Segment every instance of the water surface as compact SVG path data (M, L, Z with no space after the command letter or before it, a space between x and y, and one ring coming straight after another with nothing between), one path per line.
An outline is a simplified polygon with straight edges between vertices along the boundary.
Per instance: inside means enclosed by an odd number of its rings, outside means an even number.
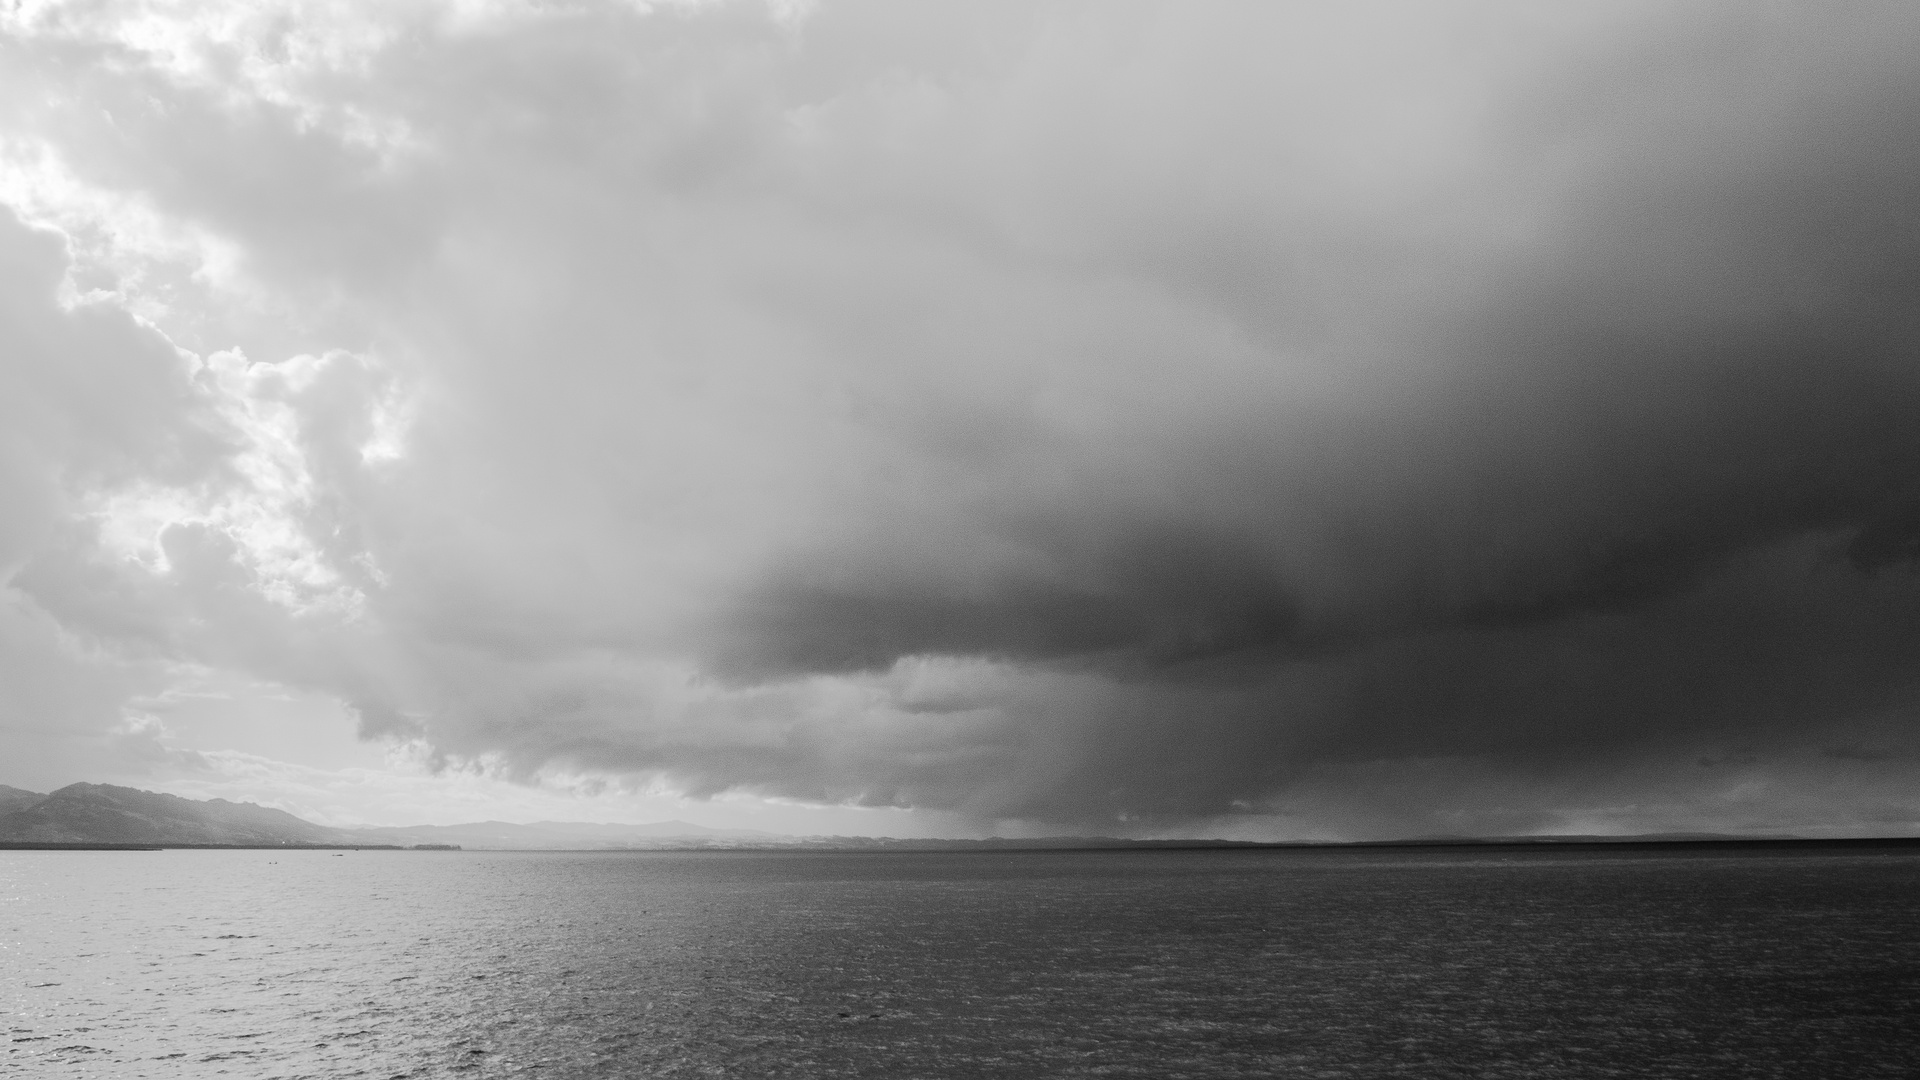
M1223 851L938 853L0 852L0 1002L8 1010L0 1072L37 1077L973 1077L1906 1077L1920 1056L1920 854L1453 851Z

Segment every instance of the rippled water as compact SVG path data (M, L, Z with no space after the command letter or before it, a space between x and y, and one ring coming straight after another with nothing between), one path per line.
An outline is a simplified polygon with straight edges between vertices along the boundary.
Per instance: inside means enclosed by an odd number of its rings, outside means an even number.
M1587 852L1158 852L866 854L161 851L157 852L0 852L0 999L9 1011L0 1072L24 1076L1137 1077L1905 1077L1920 1054L1920 854L1616 855Z

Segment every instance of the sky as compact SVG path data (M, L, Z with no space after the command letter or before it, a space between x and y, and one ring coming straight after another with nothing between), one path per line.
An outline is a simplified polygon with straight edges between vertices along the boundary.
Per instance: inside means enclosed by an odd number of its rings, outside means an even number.
M1810 835L1920 834L1920 8L1904 3L1263 3L485 0L21 0L0 13L0 783L42 791L80 780L271 804L331 825L670 818L783 832L919 836L1085 834L1295 839L1699 831Z

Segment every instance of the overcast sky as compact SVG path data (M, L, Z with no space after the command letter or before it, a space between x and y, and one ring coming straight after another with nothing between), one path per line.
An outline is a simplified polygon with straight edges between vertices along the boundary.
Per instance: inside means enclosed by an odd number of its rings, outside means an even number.
M25 0L0 21L0 782L41 791L80 779L265 802L332 823L671 817L799 832L1200 834L1262 838L1695 830L1920 833L1920 7L1909 3L1088 3Z

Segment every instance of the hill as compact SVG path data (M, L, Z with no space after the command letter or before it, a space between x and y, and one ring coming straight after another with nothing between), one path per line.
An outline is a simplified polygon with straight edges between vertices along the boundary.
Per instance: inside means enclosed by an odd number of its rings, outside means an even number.
M365 843L346 832L317 825L280 810L219 799L201 801L117 786L80 783L67 786L0 815L0 842L98 844L218 844L257 845Z
M24 790L0 784L0 816L28 807L46 798L44 794Z
M484 849L663 849L791 844L794 838L748 830L715 829L678 821L635 825L573 822L510 823L494 821L447 826L390 827L350 830L324 827L276 809L218 799L202 801L112 785L76 783L46 795L0 785L0 844L108 845L373 846L453 845Z

